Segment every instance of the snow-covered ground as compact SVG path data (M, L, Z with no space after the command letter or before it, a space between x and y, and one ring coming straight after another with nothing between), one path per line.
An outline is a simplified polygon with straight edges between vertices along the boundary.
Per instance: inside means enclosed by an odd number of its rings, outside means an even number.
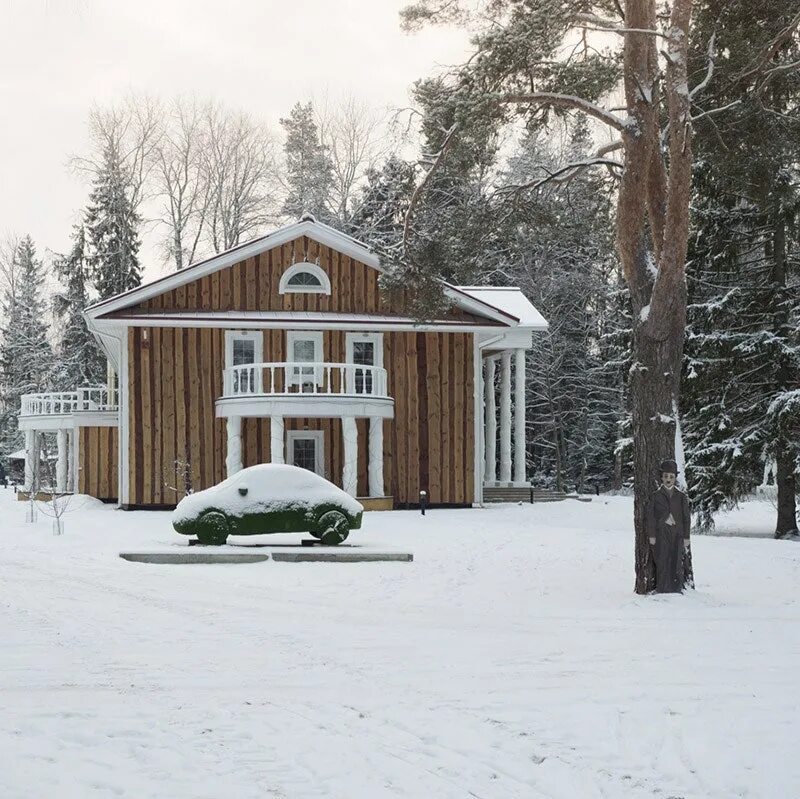
M25 525L23 505L0 489L0 795L3 799L288 797L484 799L591 799L595 797L778 798L800 797L800 599L800 545L794 542L696 536L693 546L698 591L682 596L636 597L632 592L631 500L624 497L486 509L369 514L351 542L414 550L415 563L198 565L160 566L128 563L116 557L119 550L183 546L164 513L126 513L91 503L68 514L65 536L53 537L48 519Z

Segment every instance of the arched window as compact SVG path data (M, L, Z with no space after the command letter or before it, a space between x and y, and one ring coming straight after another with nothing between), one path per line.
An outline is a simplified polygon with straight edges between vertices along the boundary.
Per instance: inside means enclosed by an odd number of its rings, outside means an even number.
M279 286L279 294L294 293L308 293L331 294L330 280L323 269L317 265L306 262L292 265L282 274Z

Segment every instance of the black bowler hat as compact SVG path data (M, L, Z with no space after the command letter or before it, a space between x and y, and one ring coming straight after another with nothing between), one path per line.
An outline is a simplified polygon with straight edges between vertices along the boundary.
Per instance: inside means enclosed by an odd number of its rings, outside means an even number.
M679 473L678 470L677 463L673 460L665 460L660 463L660 473L672 473L677 475Z

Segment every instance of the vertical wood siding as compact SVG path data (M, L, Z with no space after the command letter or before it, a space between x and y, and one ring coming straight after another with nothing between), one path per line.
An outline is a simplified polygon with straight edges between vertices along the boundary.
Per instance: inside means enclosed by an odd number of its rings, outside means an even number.
M117 427L78 427L78 492L90 495L103 500L116 500L118 493L118 432Z
M291 242L264 252L178 288L170 290L134 306L135 310L262 311L301 311L401 315L405 297L398 296L394 304L383 296L379 288L377 270L306 237L301 237ZM328 274L331 284L331 295L294 293L281 295L279 291L280 277L289 266L302 261L317 263ZM443 314L442 318L486 325L498 324L456 308Z
M226 421L215 417L215 400L221 396L225 353L223 329L132 328L129 332L130 439L129 478L131 505L174 505L185 493L184 469L188 474L195 491L215 484L225 478ZM473 502L474 427L472 333L385 332L383 336L389 393L395 400L395 419L384 421L384 477L386 490L399 506L418 503L420 489L428 490L431 504L469 504ZM322 430L325 435L325 472L331 481L341 486L343 449L340 419L286 418L285 430ZM243 464L247 466L271 461L269 418L243 419ZM359 440L358 494L368 495L367 449L369 420L357 420ZM286 330L265 330L264 335L264 361L284 361ZM345 362L345 331L324 331L323 352L326 361ZM233 291L247 290L233 280Z

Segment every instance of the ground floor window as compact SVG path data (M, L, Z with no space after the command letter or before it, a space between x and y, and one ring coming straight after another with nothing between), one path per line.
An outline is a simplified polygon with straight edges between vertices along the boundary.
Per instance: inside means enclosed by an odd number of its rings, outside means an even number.
M287 460L290 464L307 469L325 477L324 470L324 431L287 431Z

